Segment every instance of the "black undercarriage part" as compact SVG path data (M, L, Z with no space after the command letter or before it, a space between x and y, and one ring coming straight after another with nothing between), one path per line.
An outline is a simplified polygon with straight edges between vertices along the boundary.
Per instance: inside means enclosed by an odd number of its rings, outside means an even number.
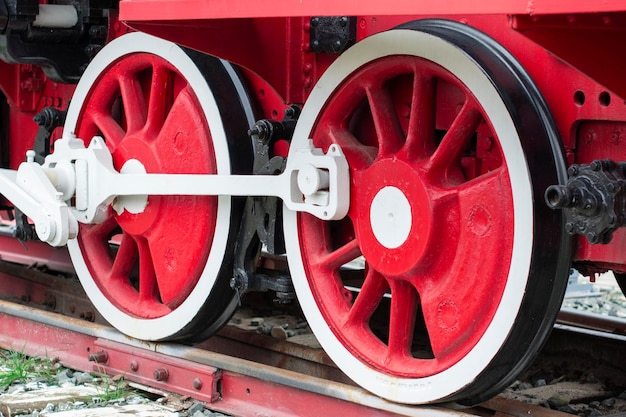
M77 82L88 63L106 42L108 36L110 12L117 8L118 0L58 0L40 4L38 0L0 0L0 59L9 63L32 64L40 65L48 78L58 82L73 83Z
M33 120L38 124L39 128L34 141L33 149L36 153L35 157L35 161L40 164L43 164L45 157L51 152L50 143L51 137L53 132L56 128L61 127L65 123L66 111L60 110L53 107L46 107L34 116Z
M276 301L280 303L290 303L295 297L295 291L288 273L264 273L257 268L259 257L263 246L269 254L283 254L285 250L282 223L282 202L276 197L247 197L241 225L236 244L233 277L231 281L231 287L239 293L240 297L247 292L254 291L264 292L270 290L276 292ZM282 121L277 121L265 119L257 121L249 134L254 143L255 154L253 166L253 173L257 175L278 175L284 171L286 163L286 158L272 155L272 147L277 140L291 140L297 119L300 113L300 107L292 106L285 111L285 116Z
M552 185L545 190L545 201L551 209L561 209L565 211L566 229L571 235L578 234L586 236L591 244L606 244L610 242L615 230L626 225L626 162L615 162L611 160L595 160L589 164L573 165L568 168L568 180L567 185Z

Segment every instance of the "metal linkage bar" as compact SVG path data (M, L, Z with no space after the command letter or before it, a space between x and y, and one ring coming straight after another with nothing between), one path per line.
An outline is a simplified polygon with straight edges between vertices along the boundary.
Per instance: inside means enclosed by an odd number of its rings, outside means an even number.
M86 149L83 141L74 137L65 137L55 142L55 152L47 156L42 166L35 161L35 151L27 151L27 161L21 164L17 171L0 170L0 192L35 223L35 229L40 239L54 246L61 246L78 234L78 223L98 223L104 220L109 204L120 214L125 210L135 214L143 212L149 195L210 195L233 196L271 196L281 198L288 210L308 212L324 220L342 219L348 213L350 188L348 164L339 146L332 144L326 154L314 147L310 140L307 148L291 149L284 172L279 175L230 175L148 174L140 161L133 159L126 162L119 172L113 167L112 157L102 138L94 137Z

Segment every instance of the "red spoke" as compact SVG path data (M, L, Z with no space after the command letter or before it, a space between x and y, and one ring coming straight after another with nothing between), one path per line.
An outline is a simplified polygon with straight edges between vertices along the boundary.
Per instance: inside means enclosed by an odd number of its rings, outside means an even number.
M343 327L350 326L362 326L366 325L383 298L385 294L389 289L389 285L381 274L370 268L366 275L364 282L358 295L344 322Z
M139 298L140 302L158 303L158 289L156 275L151 252L147 241L142 237L134 237L137 244L139 256Z
M387 157L397 152L403 146L405 137L402 130L394 103L388 90L383 87L370 85L365 88L369 104L373 119L379 146L379 157Z
M147 110L147 106L141 84L136 76L127 74L121 74L119 77L120 90L125 114L128 132L135 132L143 128L146 122Z
M409 160L419 159L431 154L435 147L435 137L436 93L435 80L431 76L423 74L417 69L414 74L413 89L409 119L409 124L407 138L405 147L406 157Z
M117 121L109 114L93 111L89 117L91 119L103 136L109 149L115 149L123 139L126 133ZM89 142L92 138L82 138L84 141Z
M113 215L109 215L104 221L98 224L92 225L86 225L80 228L80 236L97 241L107 240L108 236L118 225L116 220Z
M208 256L208 250L202 248L202 244L211 244L211 234L215 224L209 214L215 215L216 203L215 199L201 198L187 198L179 200L180 205L207 214L207 219L203 221L193 221L180 215L179 210L167 209L159 210L160 223L153 226L143 235L147 240L153 260L159 294L162 303L171 308L178 306L192 293L202 273L205 263L200 261ZM174 234L170 233L172 229L180 231ZM187 245L179 245L182 240ZM188 262L189 257L195 261Z
M146 124L148 130L157 131L162 127L166 119L168 111L168 105L172 100L173 76L174 75L169 67L159 62L153 63L153 71L150 89L150 96L148 110L148 115Z
M459 165L459 157L466 149L483 117L480 111L475 103L468 99L463 106L443 138L443 139L432 156L429 164L432 171L435 175L440 174L447 167L455 165Z
M389 331L388 354L388 360L391 361L407 357L411 357L411 349L416 317L419 301L415 288L408 281L390 280L391 294L391 305Z
M354 239L341 247L316 259L314 264L329 270L335 270L362 255L357 239Z
M137 245L132 237L124 232L111 269L111 278L114 279L121 278L127 281L127 278L131 272L133 267L134 266L138 256L138 250Z
M183 123L187 125L187 130L193 131L200 120L194 120L190 118L199 117L196 100L192 88L186 85L176 96L168 113L163 122L155 142L155 149L161 146L172 145L177 135L180 131L180 127Z
M370 166L376 158L378 151L377 147L367 146L358 141L358 139L347 130L339 128L334 129L328 126L321 129L324 130L331 143L338 144L341 148L346 157L352 170L363 170Z

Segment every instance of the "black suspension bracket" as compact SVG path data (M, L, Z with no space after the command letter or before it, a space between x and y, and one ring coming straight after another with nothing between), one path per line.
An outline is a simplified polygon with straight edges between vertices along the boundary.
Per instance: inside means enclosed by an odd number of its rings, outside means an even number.
M300 107L293 105L285 110L284 117L281 121L266 119L262 119L256 122L254 126L248 131L248 135L255 141L255 150L258 154L257 144L261 144L267 146L268 153L271 149L271 147L277 140L284 139L290 141L295 129L296 123L301 111ZM255 159L255 165L263 165L266 161Z
M266 291L271 290L276 292L277 301L281 303L288 303L295 298L295 292L288 274L260 273L257 269L258 261L263 245L269 254L281 254L285 252L282 224L282 202L278 197L264 196L262 197L247 197L242 220L236 244L233 277L231 281L231 288L235 289L241 296L249 291ZM257 121L253 127L248 133L253 141L255 152L253 167L253 175L277 175L282 173L286 166L286 158L272 155L272 147L277 140L291 140L300 111L300 107L292 106L286 110L284 119L280 121L264 119Z
M615 230L626 225L626 162L617 162L610 160L596 160L588 164L579 165L575 164L568 168L568 180L567 185L553 185L548 187L545 192L545 201L550 208L564 210L566 221L566 231L572 235L577 234L586 236L591 244L606 244L610 242Z
M46 156L51 153L50 142L52 133L55 129L64 125L67 112L53 107L46 107L35 115L33 119L39 126L34 142L33 149L36 153L35 158L36 163L43 164Z

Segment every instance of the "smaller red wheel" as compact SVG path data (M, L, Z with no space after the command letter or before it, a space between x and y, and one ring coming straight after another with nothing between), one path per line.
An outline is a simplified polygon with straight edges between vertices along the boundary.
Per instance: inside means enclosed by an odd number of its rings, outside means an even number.
M566 236L561 224L546 207L535 207L532 201L541 201L543 190L536 181L564 176L564 161L552 123L545 115L544 103L529 80L522 79L520 66L494 41L466 26L444 21L429 21L375 35L360 42L338 58L324 74L304 107L291 146L295 150L311 137L316 147L326 150L333 144L340 144L351 170L351 203L346 219L328 223L306 214L284 212L288 260L298 298L312 328L323 347L345 373L368 390L393 401L409 403L461 400L473 403L504 389L536 352L556 316L565 285L569 259L568 243L559 248L534 236ZM543 167L525 158L534 151L550 157ZM526 322L528 315L543 318L534 324ZM558 280L546 283L545 277L558 275ZM554 258L544 258L547 250Z
M236 225L231 225L234 207L229 197L167 196L135 196L117 198L109 209L106 219L98 224L81 226L77 239L68 245L79 277L88 295L105 318L118 329L137 338L155 340L189 337L197 338L222 324L234 307L235 295L228 285L232 265L230 261ZM99 54L82 77L69 109L65 128L87 142L94 136L102 136L112 154L114 167L122 173L146 172L151 173L223 174L231 172L230 157L231 140L245 140L249 122L242 107L241 84L227 63L184 50L169 42L135 32L114 41ZM229 111L229 117L240 117L240 125L235 129L222 123L221 111ZM215 85L231 89L228 99L213 96L212 89ZM197 66L211 69L210 78L205 78ZM249 154L244 151L239 156L243 162Z

